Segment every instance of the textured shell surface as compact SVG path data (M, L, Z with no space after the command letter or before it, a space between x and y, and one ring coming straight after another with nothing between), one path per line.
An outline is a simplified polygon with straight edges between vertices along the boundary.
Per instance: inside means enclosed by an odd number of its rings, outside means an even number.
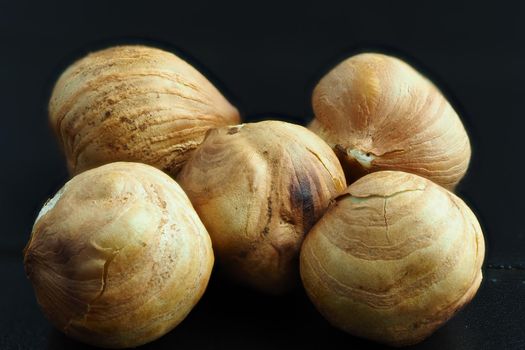
M444 96L435 85L406 63L398 58L376 53L363 53L348 58L335 67L319 81L313 92L312 101L315 117L309 127L333 147L341 161L350 183L368 173L381 170L397 170L413 173L427 178L449 189L453 189L467 171L471 153L469 137L457 113Z
M200 144L208 128L239 123L239 113L203 75L186 62L173 54L159 49L142 46L117 46L89 54L66 69L55 85L49 104L49 116L51 125L59 139L66 156L70 173L75 174L91 168L114 161L134 161L148 164L175 175L189 155Z
M396 346L416 343L427 337L474 297L482 278L481 266L484 256L484 238L476 217L463 201L452 193L424 178L408 173L389 171L380 171L365 176L349 186L346 192L339 197L307 235L301 251L301 277L308 295L319 311L335 326L352 334Z
M198 301L206 288L214 260L210 238L187 197L175 181L158 169L143 164L119 162L105 165L82 173L70 180L44 207L35 222L30 240L24 252L24 262L27 275L33 286L38 301L45 314L56 327L71 337L93 345L115 348L137 346L160 337L182 321Z
M328 145L313 133L300 126L278 121L266 121L216 129L209 132L201 147L194 153L176 179L186 192L210 233L218 260L235 279L267 293L280 293L291 288L298 279L298 252L305 234L326 209L331 199L346 188L344 174L335 155Z

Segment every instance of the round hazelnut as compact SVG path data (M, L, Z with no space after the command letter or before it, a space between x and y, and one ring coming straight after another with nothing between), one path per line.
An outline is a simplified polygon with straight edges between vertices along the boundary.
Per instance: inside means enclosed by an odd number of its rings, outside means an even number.
M471 151L469 138L461 121L456 112L436 86L406 63L397 58L377 53L363 53L349 58L340 63L321 79L313 91L312 101L315 117L309 127L333 147L341 162L349 183L368 173L383 170L395 170L409 172L425 177L446 188L452 190L466 173L470 159Z
M209 236L187 197L175 181L158 169L143 164L119 162L106 165L84 172L71 179L40 211L24 253L24 261L26 273L32 284L39 304L49 320L68 336L93 345L111 348L135 347L158 338L178 325L200 299L208 283L214 259Z
M474 297L482 279L481 267L484 256L484 240L480 226L475 216L463 201L452 193L424 178L412 174L393 171L381 171L367 175L353 183L333 204L307 235L301 250L300 263L301 277L308 296L324 317L335 326L351 334L395 346L402 346L420 342L443 324Z
M282 293L292 288L298 281L298 260L299 250L305 234L326 209L331 199L346 188L344 174L334 153L326 143L313 133L300 126L278 121L265 121L215 129L210 131L202 144L192 155L176 179L189 197L211 236L215 252L224 270L236 280L264 292L274 294Z

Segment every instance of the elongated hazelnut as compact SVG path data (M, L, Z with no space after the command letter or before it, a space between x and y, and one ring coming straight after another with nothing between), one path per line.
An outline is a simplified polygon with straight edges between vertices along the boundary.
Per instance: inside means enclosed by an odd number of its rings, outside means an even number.
M333 147L341 161L350 183L368 173L381 170L398 170L412 173L425 177L446 188L452 190L467 171L471 153L469 138L456 112L439 90L428 80L403 61L387 55L372 53L364 53L348 58L339 64L320 80L313 93L312 101L315 117L309 127Z
M447 190L419 176L401 172L381 171L367 175L349 186L346 192L338 198L308 234L302 246L300 264L302 281L309 297L324 317L335 326L357 336L396 346L414 344L426 338L473 298L480 284L482 277L481 267L484 256L484 241L480 225L472 212L462 200Z
M192 155L177 178L181 186L186 192L210 233L218 260L229 274L236 280L262 291L275 294L287 291L298 281L298 253L305 234L326 209L331 199L346 188L344 174L335 155L328 145L313 133L300 126L278 121L265 121L256 123L221 128L210 131L201 146Z
M25 268L43 312L54 325L68 336L90 344L111 348L135 347L158 338L179 324L198 301L206 288L214 260L209 236L187 197L175 181L159 170L147 165L121 162L106 165L87 171L73 178L42 208L35 222L30 240L24 254Z
M173 54L159 49L142 46L118 46L92 53L74 63L61 75L54 88L49 105L49 119L65 153L69 170L73 174L114 161L134 161L149 164L173 175L177 173L189 155L200 143L209 128L239 123L239 113L206 78L190 65Z

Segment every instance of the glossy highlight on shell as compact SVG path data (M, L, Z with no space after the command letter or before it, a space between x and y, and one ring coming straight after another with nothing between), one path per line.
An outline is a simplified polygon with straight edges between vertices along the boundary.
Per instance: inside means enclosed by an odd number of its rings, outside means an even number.
M266 121L211 130L202 144L193 154L179 175L177 180L186 192L210 233L218 260L229 274L236 280L265 292L275 294L291 289L298 279L298 253L305 234L324 212L332 199L346 188L344 174L333 151L317 136L303 127L279 121Z
M59 139L66 156L70 173L76 174L91 168L114 161L134 161L149 164L173 175L177 173L191 152L199 145L208 129L240 122L239 113L202 74L186 62L171 53L159 49L142 46L117 46L92 53L74 63L61 75L54 88L49 104L49 116L51 125Z
M315 116L309 127L333 147L341 161L350 183L369 173L382 170L398 170L412 173L425 177L446 188L452 190L465 174L469 164L471 151L469 138L461 121L455 110L434 84L400 59L382 54L372 53L364 53L350 57L339 64L321 79L315 88L311 99Z
M44 206L35 222L30 240L24 252L24 262L26 273L33 286L38 301L44 313L52 323L70 337L93 345L112 348L134 347L156 339L171 330L183 320L203 294L210 276L214 260L210 238L187 197L174 180L156 168L144 164L119 162L106 165L79 174L71 180Z
M484 240L480 226L475 216L463 201L452 193L424 178L408 173L389 171L380 171L365 176L349 186L345 193L340 196L308 234L301 251L300 267L302 280L308 295L321 314L335 326L354 335L396 346L414 344L426 338L474 297L482 278L481 266L484 258Z

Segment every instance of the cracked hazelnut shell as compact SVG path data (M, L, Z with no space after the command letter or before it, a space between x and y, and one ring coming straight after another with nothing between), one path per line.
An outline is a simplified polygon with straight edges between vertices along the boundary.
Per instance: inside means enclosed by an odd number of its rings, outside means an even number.
M173 54L159 49L142 46L117 46L89 54L66 69L55 84L49 104L49 119L66 156L67 164L71 174L77 174L88 169L116 161L125 161L146 163L173 175L177 173L189 155L200 143L209 128L240 123L239 113L203 75L186 62Z
M313 133L303 127L279 121L265 121L215 129L210 131L202 144L192 155L176 179L189 197L211 236L217 259L227 273L235 280L267 293L276 294L288 291L299 281L298 270L299 249L306 233L326 209L331 199L346 189L346 184L343 171L334 153L326 143Z
M349 186L346 192L339 197L307 235L301 250L300 268L303 284L310 299L325 318L336 327L357 336L396 346L410 345L422 341L443 324L474 297L482 279L481 267L484 256L484 240L480 226L475 216L463 201L452 193L424 178L403 172L382 171L367 175Z
M452 190L465 174L470 160L471 152L469 138L457 113L435 85L402 60L382 54L372 53L363 53L351 57L340 63L322 78L315 88L312 97L312 103L315 116L309 127L333 147L341 162L349 183L368 173L383 170L395 170L409 172L425 177L446 188Z
M106 165L87 171L73 178L51 199L46 203L36 219L31 236L24 253L25 271L33 286L38 302L47 318L60 330L70 337L93 345L110 348L134 347L156 339L171 330L182 321L201 297L207 285L214 259L209 236L187 197L174 180L159 170L143 164L119 162Z

